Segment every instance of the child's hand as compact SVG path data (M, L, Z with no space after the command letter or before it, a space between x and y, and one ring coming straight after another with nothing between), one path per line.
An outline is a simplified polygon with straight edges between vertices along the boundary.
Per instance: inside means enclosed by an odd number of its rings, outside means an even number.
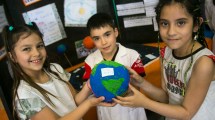
M90 103L91 106L102 106L111 107L116 105L116 103L114 102L112 103L102 102L105 98L102 96L98 98L97 98L94 96L90 96L88 99Z
M113 98L114 101L119 104L123 106L134 107L145 107L145 103L147 99L148 101L148 98L143 94L139 91L135 89L132 85L129 85L129 87L133 93L134 94L129 94L129 96L125 97L123 97L117 96L117 98Z
M126 66L126 67L128 70L130 74L131 82L132 84L136 86L140 86L140 84L144 81L143 77L142 77L135 71L129 67Z

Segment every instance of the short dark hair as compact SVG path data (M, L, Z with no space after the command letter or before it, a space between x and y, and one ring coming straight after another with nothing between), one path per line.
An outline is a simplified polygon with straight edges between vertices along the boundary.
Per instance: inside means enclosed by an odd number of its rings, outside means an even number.
M108 25L112 27L113 28L115 28L116 27L114 21L114 20L109 14L105 13L97 13L90 17L87 23L87 29L90 34L90 32L91 30L96 28L100 28Z

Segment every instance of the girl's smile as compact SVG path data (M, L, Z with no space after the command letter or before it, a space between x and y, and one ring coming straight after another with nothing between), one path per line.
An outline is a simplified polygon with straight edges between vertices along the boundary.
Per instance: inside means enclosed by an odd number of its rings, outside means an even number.
M172 3L172 4L164 6L161 12L159 24L160 32L161 37L164 42L166 42L169 47L174 50L181 55L185 55L187 54L187 50L191 48L190 47L192 43L193 38L192 35L194 31L193 20L192 16L188 14L188 13L184 7L180 4L176 3Z
M14 58L15 56L15 62L17 62L23 70L24 71L27 73L29 73L35 71L41 71L46 58L46 52L44 44L42 40L37 34L33 33L28 36L25 34L22 36L20 38L16 44L14 49L15 53Z

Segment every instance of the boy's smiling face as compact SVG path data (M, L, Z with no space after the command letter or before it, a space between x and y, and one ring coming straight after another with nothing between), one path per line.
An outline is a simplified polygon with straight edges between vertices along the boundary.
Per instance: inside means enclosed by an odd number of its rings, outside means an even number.
M115 29L108 25L104 26L99 28L91 29L91 32L90 33L92 38L94 42L96 47L100 50L103 56L103 57L108 56L110 56L114 54L117 49L116 43L116 39L118 35L118 31L116 27Z

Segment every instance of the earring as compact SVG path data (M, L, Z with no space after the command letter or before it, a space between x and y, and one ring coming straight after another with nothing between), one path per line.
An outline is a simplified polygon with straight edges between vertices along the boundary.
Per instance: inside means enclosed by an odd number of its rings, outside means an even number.
M197 33L194 37L194 40L197 41L198 37Z
M158 37L158 42L160 42L160 34L158 32L158 36L157 39Z

